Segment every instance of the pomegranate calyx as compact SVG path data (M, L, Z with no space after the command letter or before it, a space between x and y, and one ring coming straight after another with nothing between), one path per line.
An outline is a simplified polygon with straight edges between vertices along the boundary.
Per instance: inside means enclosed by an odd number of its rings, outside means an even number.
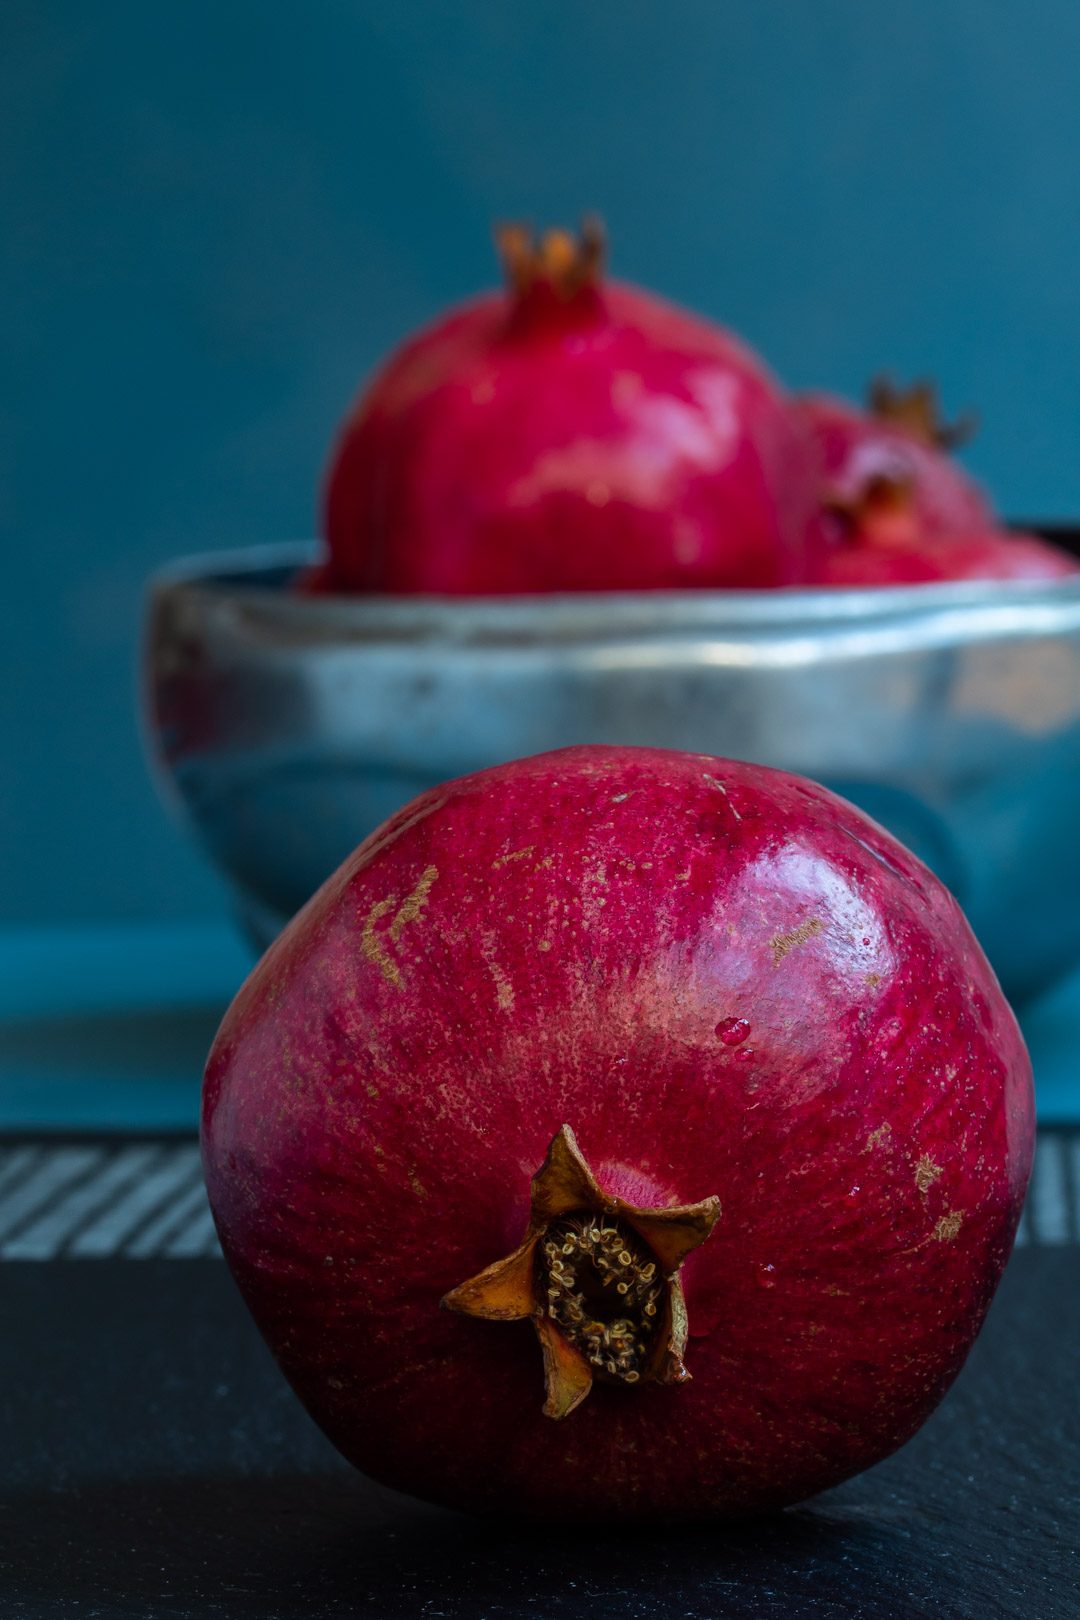
M537 288L547 289L561 302L571 302L583 289L595 287L602 273L606 244L604 226L598 216L588 215L582 219L577 236L563 228L550 229L538 236L529 226L517 222L496 226L495 240L510 290L520 300Z
M545 1161L531 1183L531 1218L523 1241L514 1251L449 1292L440 1303L449 1310L490 1320L532 1320L543 1354L545 1381L544 1415L561 1420L582 1404L596 1379L629 1387L642 1383L679 1384L690 1378L682 1360L687 1340L687 1312L678 1273L687 1255L707 1239L720 1215L720 1201L713 1196L694 1204L665 1207L638 1207L603 1191L582 1154L572 1130L565 1124L552 1140Z
M887 376L879 375L872 380L868 390L868 404L872 415L882 421L896 425L927 445L944 450L953 450L968 442L974 436L978 423L974 413L966 412L952 423L947 423L941 414L936 386L927 379L918 380L906 389L898 387Z
M897 458L895 465L877 470L851 491L834 487L826 492L823 499L823 509L835 522L842 538L853 539L879 529L887 532L898 524L905 528L916 520L915 505L916 488L913 472Z

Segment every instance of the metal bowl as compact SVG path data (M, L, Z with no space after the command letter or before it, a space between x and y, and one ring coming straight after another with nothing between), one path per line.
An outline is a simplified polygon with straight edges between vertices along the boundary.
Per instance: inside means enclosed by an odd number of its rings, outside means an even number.
M232 887L242 919L264 945L365 834L409 798L437 782L504 760L570 744L592 742L649 744L734 756L797 771L824 782L875 816L935 869L964 906L1007 991L1018 999L1042 987L1080 959L1080 581L1028 586L969 584L870 590L623 594L511 599L304 598L283 588L307 549L278 547L180 562L152 586L145 656L147 743L169 797Z

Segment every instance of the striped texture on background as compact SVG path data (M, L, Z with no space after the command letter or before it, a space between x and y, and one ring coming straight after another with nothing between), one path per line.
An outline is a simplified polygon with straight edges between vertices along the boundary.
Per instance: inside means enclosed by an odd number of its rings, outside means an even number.
M201 1179L198 1150L194 1142L19 1142L0 1146L0 1259L29 1261L161 1257L188 1259L221 1256ZM1080 1243L1080 1132L1044 1131L1040 1134L1031 1188L1018 1235L1018 1244L1057 1246Z
M202 1181L198 1149L194 1142L141 1142L18 1144L0 1147L0 1259L25 1260L174 1257L193 1258L220 1254Z

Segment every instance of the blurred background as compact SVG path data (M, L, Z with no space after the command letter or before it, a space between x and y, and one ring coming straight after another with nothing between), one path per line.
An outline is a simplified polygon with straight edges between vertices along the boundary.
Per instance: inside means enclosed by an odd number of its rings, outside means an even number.
M490 0L153 5L127 0L7 0L0 23L4 427L0 479L6 574L0 654L0 923L5 954L0 1069L13 1110L37 1108L44 1076L71 1117L106 1106L86 1085L98 1068L130 1099L144 1094L149 1051L162 1051L161 1118L190 1109L196 1070L215 1017L249 960L231 928L222 888L159 809L140 752L133 681L145 578L176 553L311 535L321 468L334 427L365 371L411 326L496 278L490 222L506 216L567 223L591 206L607 217L613 268L741 330L789 385L859 393L872 371L937 377L949 412L974 405L983 424L967 458L1010 515L1051 519L1080 513L1080 461L1074 453L1080 370L1079 8L1049 0L1033 11L1002 0L907 0L893 8L842 0L682 0L677 6L604 0L571 10L551 0L509 6ZM59 983L67 1022L54 1022Z

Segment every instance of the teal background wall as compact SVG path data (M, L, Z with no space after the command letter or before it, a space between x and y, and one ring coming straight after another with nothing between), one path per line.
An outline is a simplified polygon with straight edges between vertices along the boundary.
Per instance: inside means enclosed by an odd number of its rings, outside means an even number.
M132 688L144 577L174 553L309 534L324 446L360 375L411 325L493 278L488 226L495 215L562 221L593 205L608 217L615 269L738 326L789 383L856 390L874 369L936 373L949 406L977 405L984 425L970 458L1010 513L1063 516L1080 512L1080 293L1080 8L1066 0L896 0L670 0L666 3L371 0L175 0L8 0L0 13L0 511L4 567L0 619L0 922L199 919L222 911L221 892L158 810L140 759Z

